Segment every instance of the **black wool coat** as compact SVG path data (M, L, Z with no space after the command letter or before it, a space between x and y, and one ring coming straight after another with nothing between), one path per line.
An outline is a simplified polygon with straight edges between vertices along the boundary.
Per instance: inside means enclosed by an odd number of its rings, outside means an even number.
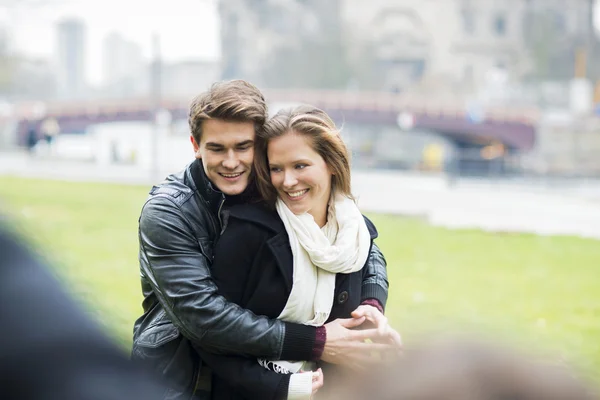
M277 318L284 308L292 289L293 275L293 258L288 236L283 223L275 211L261 203L234 206L227 213L227 226L213 250L215 256L211 271L220 293L229 300L259 315L263 315L271 319ZM202 359L213 370L212 385L212 399L228 400L249 399L286 399L289 382L289 375L278 374L261 367L255 358L216 355L198 349ZM368 269L364 268L351 274L337 274L334 301L329 321L339 318L349 318L351 313L367 298L374 298L373 293L365 288L370 280ZM377 235L377 230L370 220L364 217L371 236L371 247ZM377 299L384 306L386 298Z

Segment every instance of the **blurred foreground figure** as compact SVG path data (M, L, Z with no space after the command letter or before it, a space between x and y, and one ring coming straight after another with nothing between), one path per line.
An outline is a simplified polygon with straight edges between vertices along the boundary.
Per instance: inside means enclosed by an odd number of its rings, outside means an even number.
M349 400L590 400L599 398L596 393L565 366L535 360L512 349L483 342L479 340L462 338L436 341L422 346L406 350L403 358L391 366L386 366L367 374L355 376L346 385L347 393L339 394L334 398Z
M123 353L111 342L101 332L60 288L58 283L43 264L37 259L19 239L0 224L0 398L25 400L30 399L85 400L156 399L161 398L164 389L133 365Z

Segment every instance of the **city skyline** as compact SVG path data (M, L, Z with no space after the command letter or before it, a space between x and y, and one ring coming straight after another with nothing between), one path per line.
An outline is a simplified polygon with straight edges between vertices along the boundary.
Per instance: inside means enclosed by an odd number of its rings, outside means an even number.
M89 0L66 0L59 3L54 3L50 0L47 5L34 7L26 5L0 9L1 23L8 25L12 49L19 53L46 58L53 62L57 51L57 25L62 19L75 18L80 20L86 25L86 80L95 87L103 82L103 64L102 53L104 39L115 31L141 47L144 57L149 60L152 54L152 37L155 32L160 38L161 55L166 62L174 62L191 59L214 60L218 59L220 54L219 41L219 25L216 0L172 0L168 3L148 3L137 0L109 0L99 3Z
M217 0L173 0L166 5L161 3L145 4L138 0L108 0L100 4L92 0L40 0L30 3L25 0L8 8L0 6L0 24L8 26L12 48L20 53L45 58L52 62L56 62L57 48L57 24L66 18L77 18L85 24L85 79L88 84L96 87L104 83L105 58L103 54L103 43L108 36L116 32L126 40L140 47L145 61L150 59L152 51L152 39L154 32L160 36L161 54L165 62L170 63L192 60L213 61L220 59L220 25ZM596 30L599 25L600 14L596 13ZM46 5L33 7L41 2Z

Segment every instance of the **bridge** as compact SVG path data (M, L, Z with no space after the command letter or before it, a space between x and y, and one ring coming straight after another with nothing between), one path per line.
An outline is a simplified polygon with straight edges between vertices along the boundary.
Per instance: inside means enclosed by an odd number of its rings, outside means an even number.
M420 96L380 92L354 92L311 90L264 90L265 95L270 104L284 104L307 103L321 108L330 114L334 120L346 123L397 126L399 116L403 114L413 128L434 131L459 144L483 145L498 142L504 144L507 149L521 152L531 150L534 145L539 111L534 108L526 109L522 107L499 107L487 108L484 114L475 116L467 108L464 101L440 96ZM20 144L24 143L27 130L32 126L39 127L44 119L52 117L58 121L62 132L84 132L88 126L99 123L131 121L152 121L158 109L169 110L173 119L187 118L190 99L164 98L158 103L147 97L109 100L57 101L46 103L35 102L16 104L13 109L11 118L17 121L17 128Z

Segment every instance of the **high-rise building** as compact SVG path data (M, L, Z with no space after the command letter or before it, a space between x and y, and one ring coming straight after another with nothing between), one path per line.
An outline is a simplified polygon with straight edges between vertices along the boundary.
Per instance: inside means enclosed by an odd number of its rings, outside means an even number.
M147 88L148 84L144 71L145 66L142 49L139 45L125 38L120 34L116 32L112 32L104 38L103 49L103 81L105 88L110 95L117 96L129 96L141 94L144 88Z
M85 95L86 88L85 71L85 50L86 30L83 21L75 19L65 19L58 23L57 28L58 39L57 66L57 94L59 98L66 99L72 99L79 98Z

